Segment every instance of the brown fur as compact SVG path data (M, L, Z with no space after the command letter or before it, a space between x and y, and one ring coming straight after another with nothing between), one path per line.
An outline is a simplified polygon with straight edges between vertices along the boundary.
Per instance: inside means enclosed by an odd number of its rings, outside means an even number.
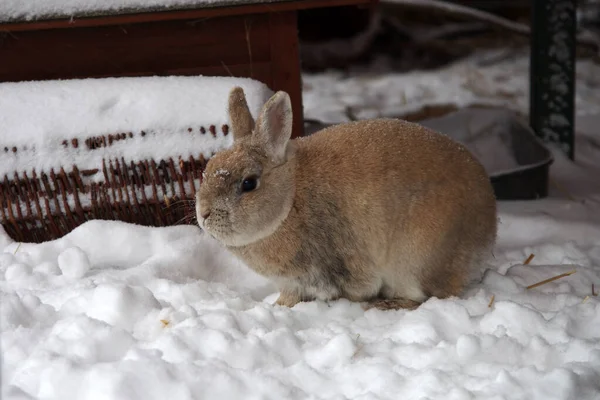
M248 130L248 110L245 101L239 101L240 89L233 89L230 111L235 140L232 148L220 152L208 162L205 179L197 195L197 212L201 226L257 272L274 280L282 291L277 303L287 306L317 298L326 300L344 297L354 301L367 301L377 308L412 308L432 296L441 298L460 295L471 273L490 253L496 237L496 205L492 187L483 168L464 147L444 136L413 123L391 119L368 120L333 126L311 136L291 141L291 108L287 94L278 91L265 105L252 132ZM253 174L260 176L258 189L242 194L239 187L242 179ZM208 210L211 215L206 221L199 217Z

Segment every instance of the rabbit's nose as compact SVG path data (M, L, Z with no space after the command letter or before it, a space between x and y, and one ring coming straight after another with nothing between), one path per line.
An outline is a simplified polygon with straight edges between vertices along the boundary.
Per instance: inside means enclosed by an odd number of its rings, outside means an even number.
M203 220L207 219L210 215L210 210L206 210L201 212L201 216Z

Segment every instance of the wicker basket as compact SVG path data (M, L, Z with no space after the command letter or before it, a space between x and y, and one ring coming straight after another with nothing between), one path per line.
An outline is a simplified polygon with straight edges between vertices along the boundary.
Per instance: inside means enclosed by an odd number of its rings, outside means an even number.
M118 220L150 226L163 226L195 222L194 195L200 183L207 160L230 139L229 128L223 117L205 118L215 124L180 127L166 132L158 130L143 130L127 132L98 134L85 138L81 136L45 141L43 151L47 154L68 154L59 168L38 169L21 167L11 171L0 171L0 220L5 230L14 240L24 242L40 242L59 238L87 220L95 219ZM119 152L112 149L161 143L167 140L178 140L182 148L195 148L184 155L170 152L166 157L129 158L118 156ZM32 146L11 144L10 135L4 135L0 126L0 157L16 157L21 153L32 151ZM79 158L94 157L95 168L74 164L67 156L76 153ZM198 143L208 143L202 148L198 148ZM221 97L218 104L227 104Z
M80 170L74 164L70 170L30 171L15 172L11 178L5 174L0 185L0 218L7 233L15 240L25 242L39 242L59 238L87 220L94 219L119 220L153 226L164 226L193 221L193 209L190 205L200 181L207 159L200 153L197 157L164 159L160 160L148 159L136 162L123 159L103 159L102 169ZM121 140L128 135L124 133L119 135L107 135L93 138L84 144L91 150L98 146L108 145L113 140ZM100 183L86 182L88 177L100 174L104 179ZM65 145L77 146L77 141L65 141ZM4 152L13 150L5 147Z

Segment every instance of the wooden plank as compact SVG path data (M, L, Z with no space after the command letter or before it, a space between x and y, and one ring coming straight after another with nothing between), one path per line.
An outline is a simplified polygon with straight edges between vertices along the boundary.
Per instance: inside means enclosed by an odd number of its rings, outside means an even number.
M293 130L292 137L302 136L303 130L303 112L302 95L301 76L297 27L297 12L293 11L282 13L274 13L270 14L271 39L271 59L273 64L272 79L270 87L275 91L280 90L286 91L290 95L293 111Z
M176 69L171 69L166 71L166 75L172 75L195 76L199 75L212 76L250 77L266 84L271 81L272 75L272 67L270 62L254 62L251 67L251 64L225 65L204 66L196 68Z
M271 62L260 62L254 64L251 70L250 64L224 65L219 65L185 68L176 68L165 70L165 72L159 75L152 73L145 72L135 73L123 73L103 75L96 75L92 78L128 77L167 76L198 76L251 77L250 75L253 74L253 78L261 82L271 82Z
M120 26L39 31L14 32L6 36L0 50L0 81L40 80L114 76L168 75L174 71L181 70L200 72L222 70L222 75L228 74L227 66L270 62L271 50L269 43L270 21L267 14L259 15L227 17L198 21L168 21ZM243 70L252 72L250 67Z
M13 22L0 24L0 31L8 32L83 27L92 27L140 23L158 21L199 19L219 17L292 11L315 8L345 6L355 5L360 6L377 4L378 0L297 0L272 3L267 3L222 7L201 8L172 11L163 11L149 12L67 19L66 18L24 22Z

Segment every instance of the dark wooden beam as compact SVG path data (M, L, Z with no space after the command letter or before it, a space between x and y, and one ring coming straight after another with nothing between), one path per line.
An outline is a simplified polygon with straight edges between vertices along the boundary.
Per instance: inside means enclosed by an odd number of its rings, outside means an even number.
M295 0L270 3L261 3L223 7L211 7L180 10L173 11L133 12L126 14L85 17L79 18L65 18L34 21L12 22L0 24L0 31L11 32L27 30L42 30L75 27L91 27L128 24L172 20L180 20L199 19L228 16L234 16L267 13L285 12L316 8L344 6L367 6L376 4L379 0Z
M283 13L270 13L270 25L272 34L271 41L271 57L275 66L272 72L272 84L270 85L273 90L282 90L287 92L290 96L293 110L293 137L301 136L303 132L303 113L302 94L301 73L299 53L299 44L297 28L297 12L293 11Z
M251 77L270 85L271 51L270 42L272 33L269 24L270 19L268 13L245 16L234 16L196 21L192 20L161 21L117 26L103 26L72 29L56 29L13 32L5 36L0 47L0 81L13 81L134 76L199 75L238 76Z

